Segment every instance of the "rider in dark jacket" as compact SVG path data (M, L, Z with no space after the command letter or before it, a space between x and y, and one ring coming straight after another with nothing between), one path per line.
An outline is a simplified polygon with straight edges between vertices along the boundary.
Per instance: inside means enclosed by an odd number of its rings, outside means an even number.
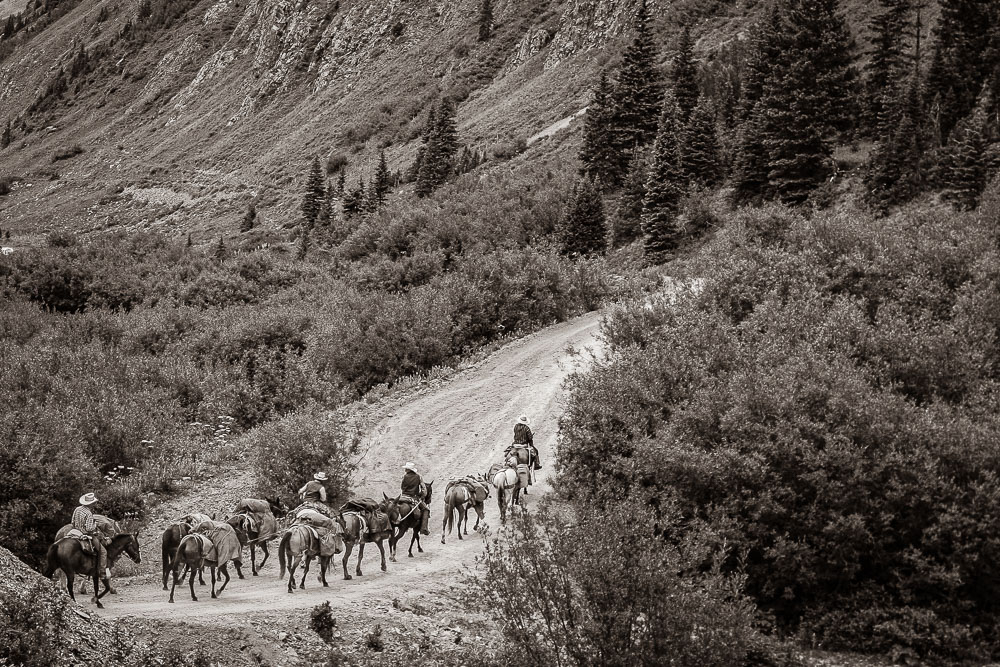
M514 426L514 432L513 443L507 450L508 455L514 445L527 445L530 451L534 469L538 470L542 468L539 458L538 451L533 442L533 434L530 428L530 423L527 415L521 415L518 419Z
M423 500L424 492L421 477L416 471L415 466L412 462L407 462L404 467L405 473L401 483L401 490L402 494L407 496L418 502L418 506L421 512L421 526L420 533L424 535L429 535L429 508Z

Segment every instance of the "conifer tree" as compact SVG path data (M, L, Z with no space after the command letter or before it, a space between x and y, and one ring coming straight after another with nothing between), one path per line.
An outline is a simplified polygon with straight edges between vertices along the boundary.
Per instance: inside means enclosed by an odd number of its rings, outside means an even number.
M657 135L653 148L652 161L646 185L646 194L643 206L642 224L646 254L655 260L661 260L679 245L681 234L676 218L680 200L684 192L684 179L677 150L679 133L681 129L680 114L676 101L671 93L666 93L659 122Z
M478 22L478 40L482 42L487 40L492 36L493 20L492 4L490 0L482 0Z
M706 187L716 185L722 176L722 167L714 113L711 103L706 98L702 98L695 107L681 133L680 159L681 169L687 180Z
M886 98L892 102L901 90L898 84L905 79L905 75L909 68L906 40L912 9L912 0L878 0L880 11L870 21L869 28L873 35L871 57L863 72L864 89L863 112L863 128L866 134L881 134L880 117L884 123L889 121L886 115L888 111L883 103Z
M699 96L699 89L697 77L697 69L694 59L692 42L689 27L685 25L680 36L677 51L673 57L671 71L671 79L674 94L680 114L681 123L687 123L690 116L698 102Z
M781 34L782 29L781 18L777 3L774 3L764 19L753 27L749 41L748 53L741 82L740 102L737 117L741 122L748 122L763 94L765 82L769 79L773 66L778 57L782 45Z
M407 171L407 180L411 182L416 181L418 177L423 163L423 159L436 126L436 109L432 106L429 110L425 125L421 135L421 144L418 148L414 162Z
M220 262L224 261L226 257L227 251L226 247L224 243L223 237L220 236L218 243L214 251L214 256L215 260Z
M256 221L257 215L256 207L254 201L251 201L241 223L240 230L242 232L247 232L252 230Z
M644 203L646 196L647 181L652 163L652 146L637 152L630 164L618 199L612 226L614 246L623 245L642 237L642 216Z
M850 35L845 22L837 12L837 0L790 0L784 17L785 28L779 55L759 103L763 122L763 146L767 150L769 187L784 203L801 204L828 173L833 138L844 125L844 109L850 107Z
M977 206L987 181L987 164L986 155L988 120L987 116L988 98L983 95L973 112L959 123L954 130L944 166L944 197L960 210L972 210Z
M372 205L374 210L380 209L384 204L387 198L390 188L390 183L391 175L387 166L385 152L381 150L378 164L376 170L372 183L371 192Z
M656 64L657 52L648 23L648 14L645 0L641 0L633 25L634 37L630 46L626 49L612 96L613 118L611 138L618 155L619 170L614 185L618 185L636 149L654 141L657 131L657 118L662 101L663 91L661 76Z
M563 224L562 239L564 253L571 256L581 256L604 252L606 244L606 223L601 193L598 184L588 177L584 177L575 187L573 200Z
M443 99L437 110L435 124L425 148L415 186L415 191L418 196L426 196L446 182L454 169L454 161L458 148L458 140L454 108L447 99Z
M324 235L328 231L333 219L333 212L334 208L333 197L333 191L334 189L332 185L327 185L326 192L317 217L317 227L324 231Z
M345 195L346 183L346 174L344 170L341 170L337 179L336 192L338 198L343 199Z
M344 198L343 205L344 214L349 217L365 212L366 208L366 196L365 185L363 177L359 177L358 186L346 194Z
M612 184L620 181L622 177L620 170L621 165L611 137L614 118L611 95L612 91L606 72L602 72L597 85L593 92L593 98L587 110L583 132L583 141L580 154L581 171L605 184Z
M311 244L311 233L312 225L307 224L302 230L299 236L299 241L296 256L297 260L301 261L305 259L310 248Z
M8 120L0 137L0 148L5 148L9 146L12 140L11 133L11 124L10 120Z
M305 219L309 223L315 223L322 201L325 195L325 181L321 165L318 156L314 156L309 173L302 202L301 209Z

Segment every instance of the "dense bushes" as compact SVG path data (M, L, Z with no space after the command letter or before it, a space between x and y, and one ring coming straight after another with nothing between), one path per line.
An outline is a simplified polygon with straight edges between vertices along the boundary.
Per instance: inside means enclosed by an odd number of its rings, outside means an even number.
M752 629L753 605L740 593L741 576L724 576L711 564L717 551L715 541L691 532L680 546L667 545L655 534L679 518L664 511L658 524L641 508L618 506L606 510L586 511L569 523L550 507L530 514L516 514L497 539L488 540L480 574L470 579L475 601L490 600L485 607L499 626L511 648L510 662L528 664L585 665L679 664L741 666L760 642Z
M747 591L781 628L814 636L826 646L943 658L981 659L999 656L1000 530L994 518L1000 507L998 332L1000 328L1000 260L990 217L914 210L877 222L853 212L818 214L807 220L779 209L741 212L711 246L687 263L688 275L703 277L695 289L667 290L662 298L614 312L604 329L612 354L590 374L573 379L573 397L564 420L560 459L563 487L586 503L613 504L624 495L655 506L675 502L688 520L710 524L733 550L747 576Z
M274 428L309 430L300 420L354 400L368 390L444 364L498 338L529 331L594 307L612 293L605 259L571 263L544 242L558 218L566 175L540 166L538 173L494 177L486 183L465 177L420 202L395 202L376 215L345 221L347 242L307 261L294 261L280 246L216 261L210 249L193 248L154 234L117 234L92 238L53 233L47 247L0 258L0 403L5 415L3 443L9 453L36 446L38 461L4 460L0 474L18 476L0 492L0 541L15 545L19 556L37 558L53 530L68 520L75 498L89 488L114 500L115 511L142 512L140 494L169 487L170 481L235 452L199 437L196 425L229 416L241 430L279 420ZM303 469L260 469L275 489L301 485L296 475L310 471L324 450L319 443L302 461ZM137 468L130 484L100 482L104 472L119 464ZM63 452L51 480L36 481L41 464ZM256 435L247 446L256 451Z

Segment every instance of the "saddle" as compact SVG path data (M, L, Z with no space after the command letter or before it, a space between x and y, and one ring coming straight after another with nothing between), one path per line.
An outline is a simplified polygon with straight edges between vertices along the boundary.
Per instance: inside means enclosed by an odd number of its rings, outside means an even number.
M90 536L74 528L67 532L63 539L74 539L79 541L83 550L89 554L94 554L93 544Z

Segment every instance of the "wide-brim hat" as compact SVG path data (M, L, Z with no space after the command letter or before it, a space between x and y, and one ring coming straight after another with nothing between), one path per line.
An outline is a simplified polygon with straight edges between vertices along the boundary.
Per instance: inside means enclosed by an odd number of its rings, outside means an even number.
M530 423L529 419L526 415L523 414L518 417L516 424L517 423L519 424L530 425Z
M88 493L80 497L79 501L81 505L91 505L97 502L98 500L94 493Z
M411 471L415 473L417 472L415 464L412 462L406 462L404 466L404 470L406 470Z
M318 481L325 481L328 479L326 473L321 471L314 474L314 479Z

